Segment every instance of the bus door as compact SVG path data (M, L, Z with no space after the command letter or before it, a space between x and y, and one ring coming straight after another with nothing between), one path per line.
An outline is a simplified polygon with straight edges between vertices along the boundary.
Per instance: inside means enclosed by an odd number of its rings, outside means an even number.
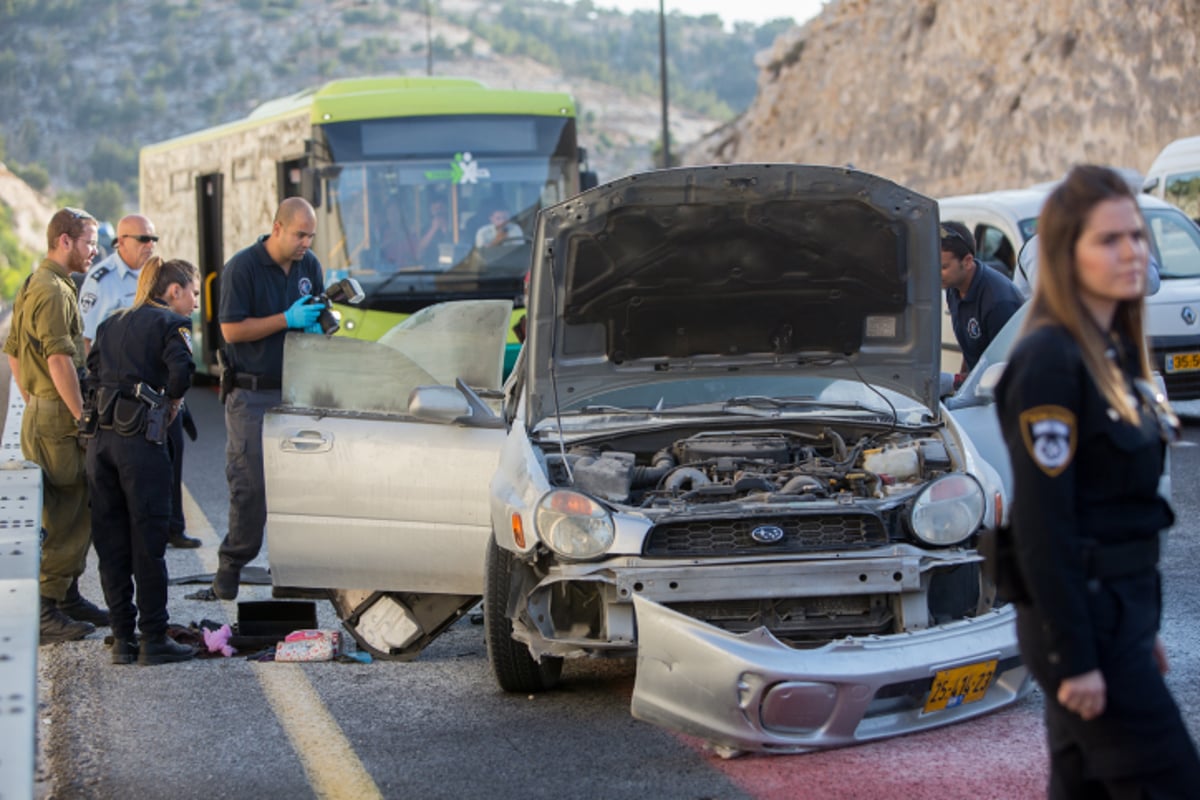
M223 343L220 331L218 311L219 299L219 274L224 262L223 253L223 175L217 173L196 176L198 251L201 296L199 310L199 325L194 323L195 355L198 372L216 376L216 351Z

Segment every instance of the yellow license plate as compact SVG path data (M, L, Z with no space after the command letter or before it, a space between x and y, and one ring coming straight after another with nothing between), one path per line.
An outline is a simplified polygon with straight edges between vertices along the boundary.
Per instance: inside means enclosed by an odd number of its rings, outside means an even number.
M986 662L940 671L934 677L929 696L924 707L925 714L978 701L983 698L994 679L998 661L992 660Z
M1165 371L1169 373L1200 370L1200 352L1189 352L1185 353L1177 353L1168 355L1165 360Z

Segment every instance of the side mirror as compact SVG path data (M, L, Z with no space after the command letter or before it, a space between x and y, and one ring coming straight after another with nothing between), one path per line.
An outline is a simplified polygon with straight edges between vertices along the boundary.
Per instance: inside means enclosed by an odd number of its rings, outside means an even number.
M320 170L310 167L304 167L301 172L301 183L300 188L301 196L310 202L314 209L320 208L322 203L322 176Z
M470 415L472 409L466 397L454 387L439 386L419 386L413 389L409 396L408 409L412 416L423 421L450 424Z
M995 395L995 388L999 381L1003 373L1006 366L1006 362L1002 362L995 364L989 365L980 377L980 379L975 388L974 394L976 398L989 400L993 400Z

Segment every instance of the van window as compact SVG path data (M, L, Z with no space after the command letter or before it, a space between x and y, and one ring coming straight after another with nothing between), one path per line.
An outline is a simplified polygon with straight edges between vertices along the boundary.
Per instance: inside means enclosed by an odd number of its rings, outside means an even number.
M975 237L978 244L977 251L979 259L1011 278L1016 264L1016 252L1008 237L998 228L985 224L976 225Z
M1166 176L1163 198L1167 201L1177 206L1193 219L1200 220L1200 171L1192 171Z
M1161 269L1160 274L1163 279L1191 278L1200 277L1200 230L1194 222L1173 209L1144 210L1145 215Z

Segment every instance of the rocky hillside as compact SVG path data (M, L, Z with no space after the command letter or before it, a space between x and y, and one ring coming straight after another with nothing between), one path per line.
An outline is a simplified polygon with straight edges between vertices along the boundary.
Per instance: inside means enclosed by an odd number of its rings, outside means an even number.
M845 164L886 176L933 196L1020 186L1061 176L1074 162L1089 161L1146 170L1159 149L1176 137L1200 134L1200 83L1195 78L1200 20L1200 5L1192 0L832 0L817 18L780 36L770 50L759 55L759 91L745 115L709 135L685 157L692 163L766 160Z

